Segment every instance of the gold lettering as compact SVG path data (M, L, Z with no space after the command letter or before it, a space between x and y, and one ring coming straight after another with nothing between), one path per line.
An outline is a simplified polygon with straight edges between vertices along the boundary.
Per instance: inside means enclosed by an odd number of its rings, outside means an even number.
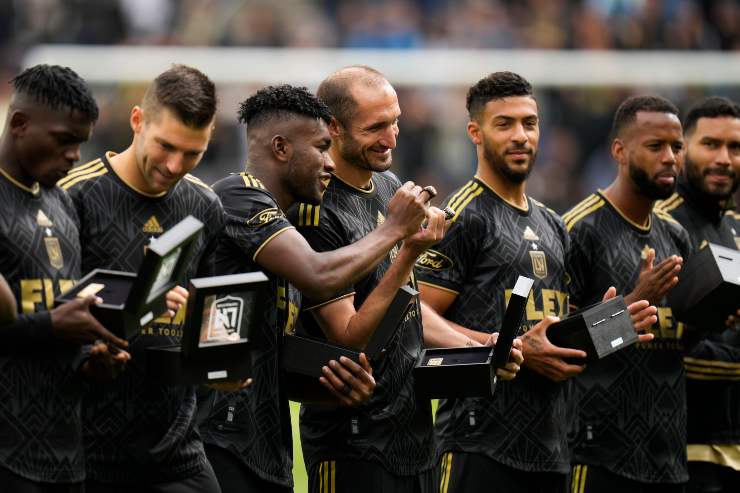
M35 312L35 304L43 302L42 289L42 279L28 279L20 281L21 299L21 304L23 313L31 313Z
M295 324L298 316L299 310L298 306L291 302L290 302L288 306L288 314L284 331L285 333L292 334L295 332Z
M535 291L532 291L527 301L526 310L527 321L537 321L541 320L546 316L554 316L563 317L567 312L567 304L568 294L557 290L547 289L540 290L540 297L542 301L541 311L535 302L534 295ZM512 289L506 289L504 293L505 299L505 305L508 306L512 293Z
M567 315L568 307L568 294L560 291L554 291L555 294L558 301L559 306L559 310L557 316L561 318Z
M76 283L75 281L66 279L63 279L59 281L60 293L63 294L65 293L74 287Z
M54 285L52 279L43 279L43 282L45 294L45 305L47 309L53 308L54 292Z
M554 304L556 300L555 291L550 289L542 289L542 294L543 312L545 316L554 316L558 315L558 310L556 310L555 304Z
M536 309L533 293L531 291L527 301L526 308L526 315L528 320L543 320L544 316L542 311Z
M283 311L286 307L286 288L283 286L278 286L277 291L277 300L276 304L278 309Z

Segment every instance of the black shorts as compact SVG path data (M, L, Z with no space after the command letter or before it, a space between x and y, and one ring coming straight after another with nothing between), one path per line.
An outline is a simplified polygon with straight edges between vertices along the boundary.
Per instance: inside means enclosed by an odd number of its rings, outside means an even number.
M248 467L241 462L235 454L221 447L209 444L205 444L205 451L223 493L250 493L254 492L267 493L293 493L293 488L288 487L268 482L258 476Z
M23 493L80 493L84 492L84 485L82 482L71 484L49 483L35 482L20 476L3 467L0 467L0 491L4 492Z
M640 482L614 474L599 466L579 464L573 466L571 473L570 490L571 493L619 493L627 492L634 493L683 493L685 490L685 484L651 483L646 483Z
M436 468L432 468L417 475L411 476L395 476L378 464L362 461L341 460L337 461L324 461L312 467L309 472L309 493L438 493L438 477Z
M568 475L554 472L536 472L519 470L499 463L481 454L477 454L461 452L447 452L442 455L439 466L440 472L439 493L566 493Z
M175 481L159 483L150 483L130 485L120 485L108 483L102 483L89 480L85 483L85 488L84 493L219 493L221 492L212 469L207 462L206 465L199 473L187 478Z
M740 471L727 467L708 462L698 462L690 461L688 464L690 478L686 488L687 493L733 493L740 492Z

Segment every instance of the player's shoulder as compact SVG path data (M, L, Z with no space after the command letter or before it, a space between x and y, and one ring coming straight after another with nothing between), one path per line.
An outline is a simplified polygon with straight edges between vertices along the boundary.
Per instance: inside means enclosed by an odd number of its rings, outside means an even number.
M739 214L737 210L727 210L725 213L725 218L730 221L736 225L740 224L740 212Z
M554 210L543 203L531 197L528 197L530 202L535 210L537 210L548 221L552 223L561 229L565 229L564 221L560 215Z
M485 185L477 179L474 178L469 180L449 194L444 201L444 205L452 209L455 213L451 220L453 223L462 222L480 221L484 220L491 215L484 212L486 206L479 198L483 193L485 189Z
M58 187L74 195L78 191L94 185L101 180L104 176L108 174L110 170L102 158L98 158L71 169L66 176L57 182Z
M243 208L249 204L260 206L278 207L276 200L259 179L246 172L241 172L228 175L218 181L212 186L212 190L220 199L225 206L231 204Z
M669 198L662 200L657 201L654 205L654 210L657 211L659 210L666 213L670 214L674 211L681 207L684 203L684 199L678 192L674 192Z
M188 194L193 195L209 203L219 202L219 198L212 188L200 179L195 176L187 173L180 181L180 185Z
M584 225L589 224L593 224L598 217L600 213L604 211L604 207L606 203L605 199L601 194L594 192L582 200L563 215L562 218L568 231L571 232L575 228L579 228Z

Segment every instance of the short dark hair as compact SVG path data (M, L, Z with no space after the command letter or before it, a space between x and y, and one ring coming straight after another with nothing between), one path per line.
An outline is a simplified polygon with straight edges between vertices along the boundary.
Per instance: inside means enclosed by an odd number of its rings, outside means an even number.
M321 82L317 90L317 97L325 102L334 118L341 124L345 126L351 120L358 105L351 92L352 86L356 83L361 82L370 86L380 85L387 82L384 75L374 68L364 65L352 65L341 69L331 75Z
M531 84L523 77L515 73L507 71L501 71L492 73L481 79L468 90L466 101L466 107L468 111L470 119L478 118L486 104L490 101L515 96L533 96L533 92Z
M612 138L616 138L621 132L626 127L634 122L638 112L645 112L666 113L678 116L680 112L673 103L663 97L642 95L640 96L632 96L623 101L616 110L613 121L611 131Z
M173 112L182 123L192 128L202 128L211 123L216 112L217 102L215 85L207 76L195 68L184 65L176 64L169 69L157 76L147 89L142 102L145 112L145 117L148 112L156 116L161 108L166 108Z
M97 121L99 114L98 107L90 89L85 81L75 72L71 68L54 65L40 64L26 69L10 81L13 85L15 93L24 95L33 99L39 104L46 106L54 110L66 109L79 113L89 122L93 123Z
M304 87L297 87L289 85L281 85L279 86L269 86L259 90L240 104L238 116L240 122L249 126L257 126L272 118L289 118L296 115L322 120L328 124L332 118L327 106L322 101L312 94Z
M691 107L687 112L684 123L684 133L689 134L695 129L697 122L700 118L712 118L727 117L740 119L740 105L729 99L722 97L714 96L705 98Z

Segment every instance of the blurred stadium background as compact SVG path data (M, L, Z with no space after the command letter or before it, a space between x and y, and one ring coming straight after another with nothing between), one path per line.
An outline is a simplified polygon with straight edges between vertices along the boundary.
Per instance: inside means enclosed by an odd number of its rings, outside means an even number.
M146 82L173 62L192 64L210 75L220 88L220 107L214 140L196 174L209 183L229 172L239 171L245 163L246 142L236 119L237 104L265 84L282 82L305 85L314 90L321 79L336 68L353 63L366 63L385 72L398 91L402 112L400 141L393 157L398 176L437 186L443 194L465 181L473 173L476 155L465 134L465 94L468 86L490 71L509 69L521 73L535 84L542 119L539 158L527 192L562 213L595 188L607 185L616 172L608 154L607 137L613 112L622 98L635 93L659 93L674 101L682 110L704 95L723 95L740 101L740 2L736 0L391 0L357 1L323 0L0 0L0 79L7 81L22 67L40 62L68 65L92 82L102 112L92 141L83 148L83 159L96 157L106 150L121 150L129 144L128 110L140 99ZM296 491L305 491L305 472L297 456ZM0 83L0 115L4 114L10 87Z

